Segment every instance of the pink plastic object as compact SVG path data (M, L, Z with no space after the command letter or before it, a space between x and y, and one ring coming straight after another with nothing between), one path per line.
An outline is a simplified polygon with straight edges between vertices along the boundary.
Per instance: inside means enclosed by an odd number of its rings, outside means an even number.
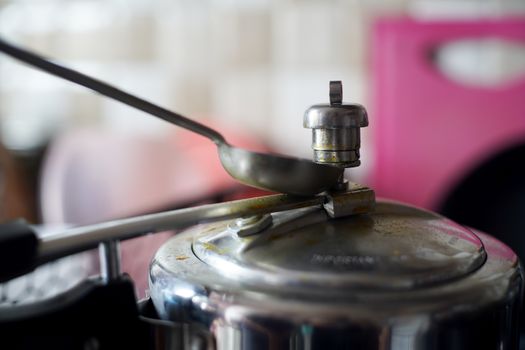
M521 77L506 85L489 88L463 86L448 79L436 68L430 57L432 51L443 44L462 39L489 38L499 38L525 44L525 19L508 19L458 22L421 22L405 18L401 19L382 19L375 22L373 52L374 98L371 116L371 125L375 141L376 160L372 181L378 195L393 198L427 208L434 208L457 182L482 162L509 147L525 142L525 77Z

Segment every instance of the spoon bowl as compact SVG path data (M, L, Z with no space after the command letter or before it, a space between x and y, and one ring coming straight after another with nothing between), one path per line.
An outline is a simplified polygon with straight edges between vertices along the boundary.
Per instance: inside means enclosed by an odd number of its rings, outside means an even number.
M327 190L335 184L343 173L343 169L331 166L314 163L308 160L272 154L259 153L231 146L226 143L222 143L218 147L220 160L224 168L232 177L245 184L257 188L295 195L304 196L313 195Z

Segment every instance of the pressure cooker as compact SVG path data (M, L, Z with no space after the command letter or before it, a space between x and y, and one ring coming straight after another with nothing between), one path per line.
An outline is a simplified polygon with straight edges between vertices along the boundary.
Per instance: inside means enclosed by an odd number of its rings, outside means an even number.
M232 176L249 185L282 192L272 195L151 214L69 229L51 236L37 237L33 227L22 222L4 224L0 229L0 280L8 280L47 262L101 245L102 274L51 299L0 310L0 335L23 348L39 347L96 349L103 348L184 349L404 349L519 349L519 321L523 281L519 259L509 247L489 235L461 225L435 213L391 200L376 198L373 189L345 180L343 169L360 165L360 128L369 125L366 109L358 104L343 103L341 81L329 82L329 103L311 106L304 114L303 125L312 130L313 162L284 156L259 154L231 147L220 134L98 81L1 41L0 50L37 67L211 138L217 144L222 163ZM149 297L138 302L134 296L133 282L119 270L118 241L164 230L187 228L170 239L158 250L149 267Z

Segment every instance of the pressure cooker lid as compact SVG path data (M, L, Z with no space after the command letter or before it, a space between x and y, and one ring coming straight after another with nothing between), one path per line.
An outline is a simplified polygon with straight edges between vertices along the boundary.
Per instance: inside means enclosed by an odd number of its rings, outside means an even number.
M408 289L443 283L470 274L481 266L486 258L482 242L469 230L436 214L392 202L378 202L374 213L329 220L321 209L306 209L274 214L271 226L259 233L246 237L240 237L232 228L231 222L204 226L194 237L192 244L192 252L199 262L206 265L226 283L230 281L262 288L271 286L304 287L342 289ZM165 265L182 263L180 261L166 261Z

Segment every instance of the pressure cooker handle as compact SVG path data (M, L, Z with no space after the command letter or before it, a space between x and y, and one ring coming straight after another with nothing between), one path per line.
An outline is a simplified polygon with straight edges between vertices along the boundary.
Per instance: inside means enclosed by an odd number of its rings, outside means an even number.
M39 240L36 234L30 226L23 220L19 220L6 223L0 225L0 282L2 282L31 271L37 264L37 259Z
M288 210L311 206L321 206L325 201L325 197L321 195L312 197L298 198L286 195L279 194L262 197L245 199L223 203L212 204L104 222L90 225L71 228L59 233L44 235L39 237L30 225L21 220L0 225L0 282L22 275L47 262L86 250L95 248L101 243L128 239L151 233L187 227L203 222L209 222L265 213Z
M20 275L31 270L41 264L69 255L97 247L100 243L124 240L151 233L188 227L196 224L269 213L316 206L325 209L328 215L333 218L364 213L372 210L375 202L374 192L368 188L355 184L346 191L318 195L310 197L296 197L283 194L279 194L187 208L121 219L67 229L62 232L51 235L45 235L38 238L34 231L25 222L21 221L0 225L0 282Z

